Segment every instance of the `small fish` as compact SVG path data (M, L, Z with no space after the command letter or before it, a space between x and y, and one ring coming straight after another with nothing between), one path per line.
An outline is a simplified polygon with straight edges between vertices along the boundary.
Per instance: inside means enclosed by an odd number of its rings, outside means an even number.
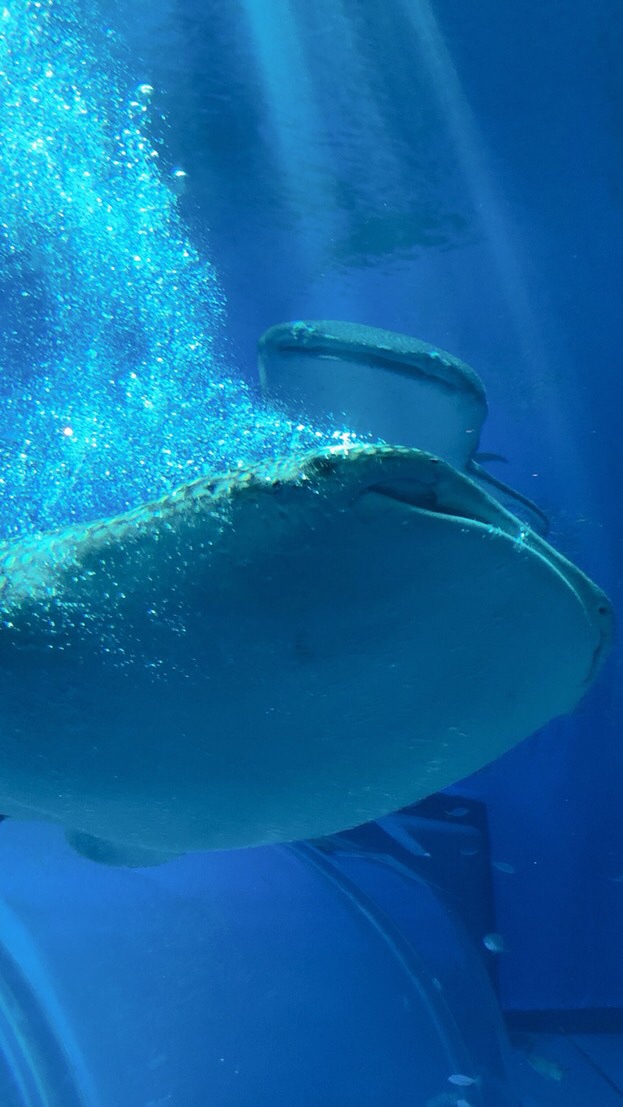
M469 808L462 806L458 806L453 808L445 810L445 814L451 817L457 818L461 818L469 814Z
M187 173L183 170L179 168L175 168L165 180L165 184L174 195L181 196L185 193L187 185Z
M494 932L484 935L483 942L485 948L494 953L500 953L507 952L507 947L501 934Z
M457 1073L448 1077L448 1082L459 1087L468 1087L473 1086L479 1083L479 1077L473 1077L463 1074Z
M533 1069L542 1076L559 1083L564 1078L564 1069L555 1061L536 1053L528 1053L527 1058L528 1062Z
M396 842L403 846L410 854L420 857L430 858L431 854L413 837L408 821L409 817L405 816L393 815L395 816L383 816L377 820L377 825Z
M475 856L481 853L481 848L474 846L466 847L460 849L460 855L468 857Z
M511 864L507 862L501 861L493 861L492 866L499 871L503 873L512 874L516 873L515 867Z

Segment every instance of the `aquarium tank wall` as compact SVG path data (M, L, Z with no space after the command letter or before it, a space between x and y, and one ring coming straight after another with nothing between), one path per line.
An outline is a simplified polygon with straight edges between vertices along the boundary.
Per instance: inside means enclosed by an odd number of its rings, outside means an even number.
M623 880L620 611L623 532L619 509L622 310L623 9L614 0L464 5L452 0L207 0L6 0L0 11L0 1095L8 1107L160 1107L384 1104L388 1107L508 1107L621 1102L623 1074L615 1057L623 1032Z

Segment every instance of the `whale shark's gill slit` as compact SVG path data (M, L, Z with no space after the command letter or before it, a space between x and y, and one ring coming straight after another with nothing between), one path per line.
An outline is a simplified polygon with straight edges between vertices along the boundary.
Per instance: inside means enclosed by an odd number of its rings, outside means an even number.
M353 351L333 352L320 346L301 347L294 344L289 346L282 344L278 350L286 368L289 361L309 362L313 370L313 364L320 361L335 362L337 367L347 361L360 366L379 369L411 379L423 378L433 386L453 396L457 395L456 382L447 380L437 372L433 371L437 366L433 359L423 354L419 359L413 356L408 360L400 360L389 352L385 356L382 352L362 351Z

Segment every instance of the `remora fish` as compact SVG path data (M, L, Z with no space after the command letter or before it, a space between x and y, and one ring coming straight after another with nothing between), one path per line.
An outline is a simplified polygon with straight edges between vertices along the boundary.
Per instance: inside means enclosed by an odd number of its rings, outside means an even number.
M379 446L342 447L195 482L122 516L0 546L0 810L14 818L50 820L65 827L73 844L85 855L118 864L149 864L191 850L237 847L326 835L388 813L461 779L577 703L599 666L612 632L608 600L587 578L459 472L423 451Z

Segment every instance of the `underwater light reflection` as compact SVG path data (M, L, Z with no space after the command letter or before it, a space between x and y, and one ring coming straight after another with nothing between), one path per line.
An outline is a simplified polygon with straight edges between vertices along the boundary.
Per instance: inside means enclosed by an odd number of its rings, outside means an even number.
M5 537L123 510L211 469L223 469L317 445L328 433L294 425L274 408L259 407L242 381L230 379L224 352L225 297L214 268L192 247L177 209L177 198L160 174L158 150L149 136L151 86L146 81L131 89L114 33L98 29L94 9L88 19L71 0L9 0L0 16L0 276L3 305L0 316L0 466L0 535Z
M261 0L243 0L241 11L249 39L250 52L255 61L263 114L275 173L279 182L280 202L285 209L292 234L292 250L300 255L307 271L317 272L322 266L328 240L332 239L336 230L335 169L331 163L331 152L319 140L323 124L318 108L313 69L308 58L300 21L295 18L286 0L274 12Z
M489 166L485 140L473 112L451 53L429 0L396 0L406 32L410 33L420 66L428 75L429 86L435 97L455 150L462 177L496 271L525 363L534 371L524 382L536 390L536 407L546 424L547 437L554 442L563 442L573 436L561 408L558 391L548 360L544 338L530 294L516 228L513 224L509 205L505 203L503 184L499 184ZM581 473L574 479L581 480Z

